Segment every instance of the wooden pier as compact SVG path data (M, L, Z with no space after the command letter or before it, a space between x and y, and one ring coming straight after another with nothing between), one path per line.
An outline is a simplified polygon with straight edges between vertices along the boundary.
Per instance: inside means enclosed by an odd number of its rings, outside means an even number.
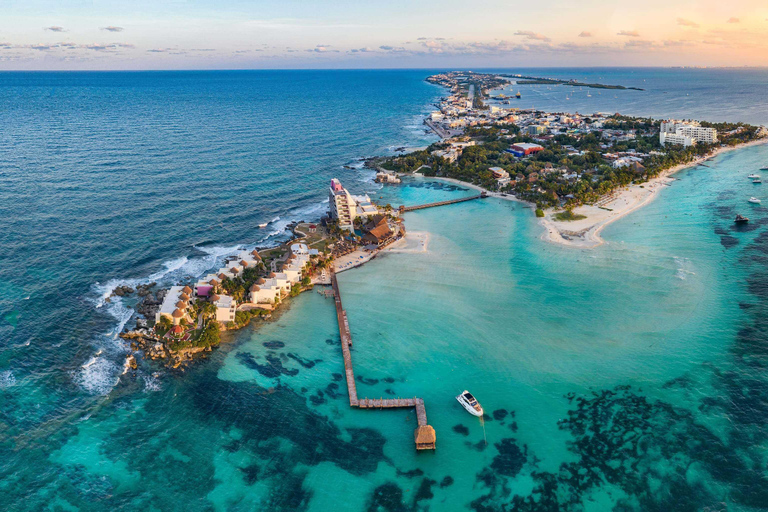
M335 271L331 269L331 282L335 298L335 303L341 341L350 406L365 409L403 408L415 408L419 427L413 432L417 450L430 449L435 449L436 436L433 428L427 422L427 417L423 399L419 398L370 399L368 398L358 399L357 391L351 356L352 339L347 316L342 304L340 291Z
M469 201L483 198L487 197L487 193L483 192L477 195L456 199L425 204L412 206L401 206L399 210L401 213L406 212L447 205Z

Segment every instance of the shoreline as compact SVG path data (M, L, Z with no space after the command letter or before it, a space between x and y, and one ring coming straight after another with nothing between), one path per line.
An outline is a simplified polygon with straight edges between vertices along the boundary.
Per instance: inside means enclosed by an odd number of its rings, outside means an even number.
M574 221L557 221L552 218L552 211L546 213L544 218L540 219L539 224L545 229L540 238L551 243L573 248L592 249L607 242L599 235L606 226L643 207L655 199L661 189L667 186L674 180L671 176L682 170L700 165L724 153L768 143L768 136L760 139L737 145L717 149L709 155L673 167L644 183L630 185L615 192L614 197L607 201L601 200L603 206L585 205L574 208L573 213L587 215L585 219ZM498 192L490 191L480 186L453 178L435 176L429 178L443 181L486 193L489 197L518 202L535 209L535 204L518 198L512 194L502 195ZM425 177L418 173L411 173L412 176Z
M557 221L552 218L552 212L548 212L540 221L545 230L541 238L549 242L575 248L591 249L606 243L600 234L606 226L645 206L657 197L660 191L674 180L671 176L682 170L698 166L722 154L732 151L768 143L768 137L741 144L717 149L708 155L689 162L680 164L665 171L644 183L631 185L618 191L612 199L602 203L602 208L594 205L585 205L575 208L572 212L588 216L584 219L573 221Z

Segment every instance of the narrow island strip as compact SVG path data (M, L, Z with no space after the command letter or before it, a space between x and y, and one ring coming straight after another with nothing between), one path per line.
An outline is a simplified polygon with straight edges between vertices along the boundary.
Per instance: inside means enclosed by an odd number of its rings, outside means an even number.
M661 120L610 113L579 114L507 107L508 99L500 103L493 92L510 83L509 75L454 71L427 77L427 81L448 89L450 93L436 104L437 109L425 119L425 125L442 139L426 148L394 157L371 159L368 164L379 172L377 179L386 182L399 181L402 175L419 175L453 181L503 199L522 201L541 219L546 240L572 247L593 248L603 243L600 233L605 226L647 204L672 180L669 176L682 169L699 165L724 152L768 141L768 128L741 123L715 123L691 120ZM570 85L600 85L569 82Z

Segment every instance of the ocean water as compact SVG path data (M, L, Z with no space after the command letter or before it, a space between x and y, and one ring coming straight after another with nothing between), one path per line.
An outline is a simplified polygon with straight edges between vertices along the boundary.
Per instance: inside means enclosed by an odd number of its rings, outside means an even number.
M414 412L349 409L333 303L314 291L300 295L275 319L229 335L227 344L182 374L149 369L119 379L125 349L115 332L132 323L129 301L104 300L115 283L170 282L201 275L233 247L275 243L287 221L320 215L326 180L337 175L349 188L394 204L414 204L472 193L461 187L426 179L380 189L356 162L356 158L391 152L394 147L430 143L417 119L443 91L423 82L426 71L317 72L159 73L17 73L0 75L0 194L0 257L0 505L9 510L324 510L529 510L759 510L767 508L768 378L766 374L766 209L745 202L751 194L768 199L745 175L768 163L768 145L735 151L683 173L650 204L604 229L605 245L593 250L566 249L541 241L542 228L523 204L491 198L407 214L409 243L339 277L355 343L353 352L360 396L421 396L438 437L435 453L416 453L413 446ZM484 422L466 414L453 397L465 387L478 396L488 415ZM697 70L654 71L654 87L671 87ZM734 121L752 105L750 90L723 115ZM714 69L696 83L717 92L725 79ZM729 84L755 79L750 71L734 71ZM750 225L736 229L731 222L736 213L748 214ZM605 82L621 83L628 70L617 70ZM264 231L256 225L280 217Z

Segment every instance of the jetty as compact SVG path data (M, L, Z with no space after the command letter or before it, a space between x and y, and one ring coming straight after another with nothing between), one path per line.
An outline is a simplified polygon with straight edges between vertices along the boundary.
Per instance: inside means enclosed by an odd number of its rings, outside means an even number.
M340 291L335 270L331 268L331 283L334 295L342 349L350 406L365 409L414 408L416 412L418 425L414 432L414 439L417 450L436 449L436 436L434 428L428 424L424 401L420 398L399 398L389 399L377 398L371 399L367 398L359 399L357 392L351 354L352 339L347 316L342 304Z
M477 195L461 198L419 205L409 206L400 206L399 210L401 213L435 207L459 203L483 198L487 197L487 193L483 192Z

